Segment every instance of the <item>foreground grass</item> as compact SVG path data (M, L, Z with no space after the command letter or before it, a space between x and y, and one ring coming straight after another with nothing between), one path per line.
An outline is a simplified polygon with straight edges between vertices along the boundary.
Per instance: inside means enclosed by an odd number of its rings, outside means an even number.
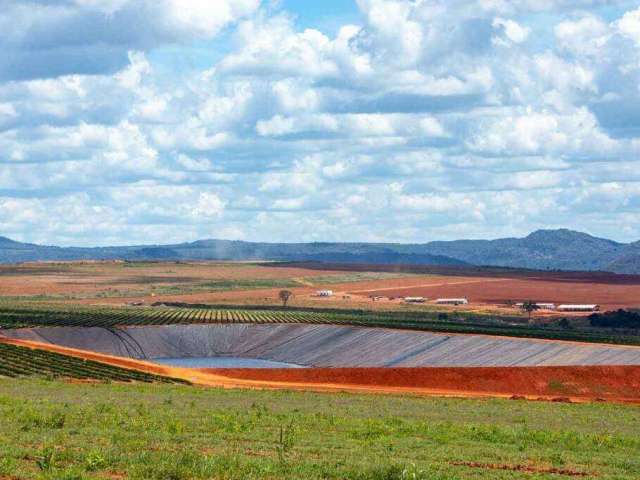
M466 400L356 395L202 389L180 386L142 385L81 385L39 380L0 380L0 478L37 479L131 478L144 480L287 478L381 479L568 478L570 472L581 472L604 479L636 479L640 471L640 408L605 404L577 405L496 400ZM527 473L513 468L526 466L543 471ZM544 473L553 467L561 474ZM501 468L487 468L490 463Z

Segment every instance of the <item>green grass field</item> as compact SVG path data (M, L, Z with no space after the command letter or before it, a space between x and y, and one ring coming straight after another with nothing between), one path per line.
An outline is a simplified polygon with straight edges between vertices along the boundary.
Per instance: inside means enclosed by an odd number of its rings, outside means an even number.
M142 479L146 480L287 478L306 479L456 479L571 478L571 473L606 479L637 479L640 473L640 407L603 404L585 405L497 400L470 400L381 396L205 389L178 385L114 384L82 385L42 380L0 379L0 479ZM539 472L523 472L525 466Z

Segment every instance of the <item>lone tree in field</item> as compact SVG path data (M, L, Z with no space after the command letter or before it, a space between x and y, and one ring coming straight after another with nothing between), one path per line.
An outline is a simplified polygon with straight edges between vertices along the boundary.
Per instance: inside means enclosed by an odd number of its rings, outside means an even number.
M279 293L279 299L283 302L283 306L286 307L289 300L293 295L293 294L294 293L289 290L281 290Z
M531 300L527 300L522 304L521 309L526 312L528 313L528 322L531 323L531 317L532 313L540 308L540 306L535 302Z

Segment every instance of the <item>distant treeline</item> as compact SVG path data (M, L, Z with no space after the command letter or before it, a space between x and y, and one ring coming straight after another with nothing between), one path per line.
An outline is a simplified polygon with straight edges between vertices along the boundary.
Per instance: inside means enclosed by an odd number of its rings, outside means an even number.
M619 310L602 313L593 313L589 318L591 325L595 327L618 328L623 328L640 329L640 313L636 311L632 311L620 309Z

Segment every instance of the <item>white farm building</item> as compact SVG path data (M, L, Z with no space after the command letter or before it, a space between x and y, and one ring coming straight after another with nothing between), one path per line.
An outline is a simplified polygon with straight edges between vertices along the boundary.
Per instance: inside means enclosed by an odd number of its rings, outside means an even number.
M469 303L467 299L465 298L441 298L436 300L436 303L442 305L465 305Z
M558 306L556 310L567 312L594 312L600 310L600 306L596 304L564 304Z
M319 290L316 292L316 296L321 297L332 297L333 295L333 291L331 290Z
M407 303L423 303L427 300L423 297L404 297L404 301Z
M545 310L556 310L557 306L553 303L544 303L538 302L534 304L540 309ZM516 303L515 307L522 308L524 304L525 303L521 302L520 303Z

